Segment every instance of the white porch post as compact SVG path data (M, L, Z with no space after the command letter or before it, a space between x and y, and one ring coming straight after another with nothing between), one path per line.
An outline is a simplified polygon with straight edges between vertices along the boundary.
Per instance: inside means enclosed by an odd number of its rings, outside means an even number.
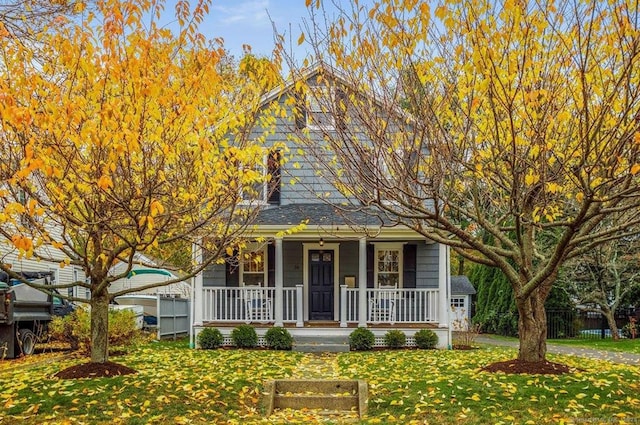
M275 311L275 326L283 326L283 254L283 248L282 244L283 242L282 237L276 237L275 240L275 301L274 305Z
M203 322L203 273L202 271L194 276L194 288L192 296L192 300L194 307L193 326L202 326ZM203 254L201 240L192 245L192 258L195 265L200 265L203 261Z
M359 278L358 282L358 303L359 307L358 312L358 327L366 327L367 319L367 300L366 296L367 282L367 251L366 238L359 238L359 270L358 274Z
M439 280L438 278L439 285L438 300L439 298L438 307L438 315L439 327L444 328L449 326L449 313L450 309L449 290L449 268L448 253L449 247L443 244L439 244Z
M341 285L340 288L340 327L347 327L347 302L348 304L347 295L347 285Z
M303 284L297 284L296 287L296 327L304 327L303 310Z

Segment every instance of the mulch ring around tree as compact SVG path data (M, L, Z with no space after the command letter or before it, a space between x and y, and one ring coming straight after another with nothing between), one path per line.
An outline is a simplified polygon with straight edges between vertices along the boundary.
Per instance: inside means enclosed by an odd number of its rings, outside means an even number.
M119 376L138 373L133 369L123 365L111 362L99 363L89 362L76 365L60 371L53 376L62 379L94 378Z
M567 373L570 373L575 370L566 365L547 361L537 362L526 362L516 359L506 361L493 363L482 368L481 371L494 372L503 372L509 374L538 374L559 375Z

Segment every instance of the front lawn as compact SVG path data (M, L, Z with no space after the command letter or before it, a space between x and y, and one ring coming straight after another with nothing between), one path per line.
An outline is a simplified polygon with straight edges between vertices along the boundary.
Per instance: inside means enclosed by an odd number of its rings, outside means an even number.
M118 377L87 380L60 380L51 377L54 373L80 361L71 359L52 364L37 363L14 373L0 367L0 424L84 423L88 424L243 423L304 423L325 421L311 411L296 412L265 419L260 402L263 381L276 378L319 376L368 380L370 393L369 412L363 423L497 424L502 423L534 424L543 423L622 423L640 420L640 369L636 366L624 366L568 356L549 356L550 360L564 363L581 370L561 376L504 375L481 372L480 368L488 363L513 358L517 352L508 348L491 348L467 351L433 351L411 350L342 353L328 356L260 350L190 350L185 342L147 344L112 360L137 369L139 374Z

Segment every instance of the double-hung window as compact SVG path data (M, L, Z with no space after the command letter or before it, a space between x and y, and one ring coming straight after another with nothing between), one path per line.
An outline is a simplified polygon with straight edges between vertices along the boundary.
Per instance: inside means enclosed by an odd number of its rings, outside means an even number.
M375 281L377 287L384 286L394 286L397 288L402 288L402 280L403 248L402 244L392 243L394 244L383 243L375 244Z
M240 253L240 281L242 286L266 286L267 278L267 257L266 246L259 247L257 246L250 247L248 249L244 250Z
M342 88L323 84L311 85L306 95L296 94L295 98L294 115L296 128L301 129L305 127L311 130L330 131L341 130L345 130L348 100L346 92Z
M280 204L281 166L281 156L280 151L273 149L264 156L262 163L256 163L253 169L253 176L254 183L246 186L242 189L242 198L245 203Z
M311 87L307 102L307 127L312 130L330 130L334 129L335 125L333 114L333 92L329 87L322 85Z
M242 199L247 202L255 202L262 203L266 201L266 170L265 166L266 158L261 162L255 164L252 170L245 170L248 179L251 179L252 184L244 186L242 192Z

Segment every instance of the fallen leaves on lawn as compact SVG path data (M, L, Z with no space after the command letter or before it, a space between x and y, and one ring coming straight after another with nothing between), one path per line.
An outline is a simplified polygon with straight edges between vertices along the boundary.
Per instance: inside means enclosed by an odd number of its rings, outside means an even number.
M553 360L583 370L563 375L511 375L481 372L481 368L489 363L511 359L516 352L506 348L466 351L401 350L317 355L278 351L254 350L190 350L183 344L162 343L145 345L125 356L111 359L137 370L136 375L84 380L63 380L52 377L57 371L84 360L72 359L19 370L8 379L0 380L0 408L5 412L0 424L20 422L28 424L95 423L175 423L179 424L202 423L332 423L357 420L357 411L338 417L313 409L279 411L265 419L262 403L264 381L289 378L364 379L369 383L369 414L362 423L524 423L577 423L586 419L590 422L625 423L640 417L638 368L567 356L553 356Z

